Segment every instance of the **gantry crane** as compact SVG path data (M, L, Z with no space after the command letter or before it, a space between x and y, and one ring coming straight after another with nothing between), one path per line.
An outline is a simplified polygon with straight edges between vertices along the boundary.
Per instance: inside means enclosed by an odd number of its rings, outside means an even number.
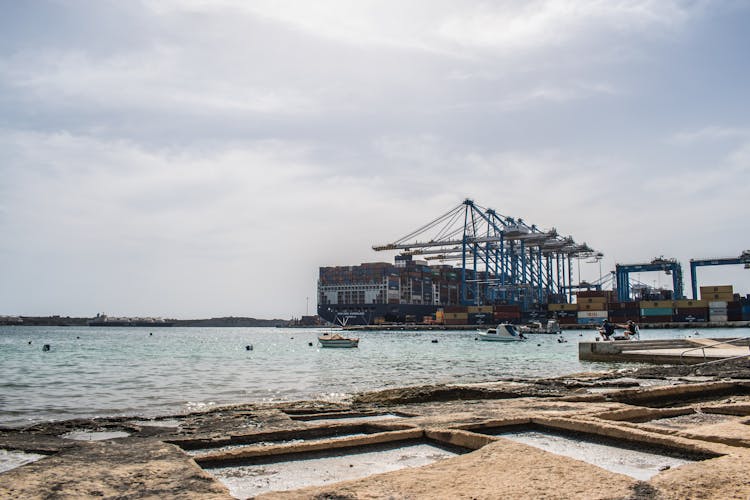
M375 251L399 250L402 255L423 256L425 260L460 261L460 302L467 305L474 304L478 305L504 302L521 303L526 310L531 303L543 303L552 294L566 295L569 302L572 298L572 259L603 255L584 244L577 244L572 237L560 237L554 228L548 231L542 231L534 225L528 225L521 219L502 215L491 209L482 207L467 198L460 204L439 217L391 243L372 246Z
M629 274L633 272L639 272L662 271L669 275L672 274L673 282L674 298L679 299L684 298L683 287L683 275L681 265L674 259L666 259L662 257L658 257L648 263L636 264L616 264L616 277L618 301L622 302L626 302L630 300L630 291Z
M692 294L693 301L698 299L697 272L697 268L700 266L736 265L743 264L745 269L750 269L750 250L746 250L738 257L717 258L711 259L690 259L690 266Z

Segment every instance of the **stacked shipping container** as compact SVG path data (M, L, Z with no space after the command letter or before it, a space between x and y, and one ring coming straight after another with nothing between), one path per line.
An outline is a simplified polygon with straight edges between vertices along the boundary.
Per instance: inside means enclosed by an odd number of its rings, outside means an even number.
M725 285L721 286L706 286L700 287L701 300L708 301L709 313L709 319L713 322L724 322L729 321L729 303L733 301L734 297L733 292L733 287L730 285ZM741 313L738 315L741 317Z

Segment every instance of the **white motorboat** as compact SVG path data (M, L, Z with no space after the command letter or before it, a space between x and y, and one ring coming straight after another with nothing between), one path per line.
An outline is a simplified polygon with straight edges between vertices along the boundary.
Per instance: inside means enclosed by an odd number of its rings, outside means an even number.
M339 334L330 335L324 334L323 336L319 336L318 339L321 347L332 348L351 348L358 347L359 338L345 337Z
M484 332L480 332L478 335L479 339L485 341L496 341L505 342L522 341L526 339L523 335L517 331L514 325L506 323L500 323L495 328L491 328Z

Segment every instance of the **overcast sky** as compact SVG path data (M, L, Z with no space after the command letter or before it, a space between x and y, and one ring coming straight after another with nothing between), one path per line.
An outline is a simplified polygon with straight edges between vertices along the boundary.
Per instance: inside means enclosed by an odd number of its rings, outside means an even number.
M750 181L750 3L742 1L609 0L605 1L425 1L65 0L0 1L0 315L150 315L185 318L231 315L287 318L315 311L318 267L393 260L393 253L374 253L372 244L391 242L467 199L573 238L604 252L603 271L664 255L682 260L689 294L689 258L733 256L750 247L748 209ZM702 284L733 284L741 292L750 293L750 272L737 266L700 269ZM640 276L648 284L672 283L661 273ZM598 265L583 265L583 278L599 278Z

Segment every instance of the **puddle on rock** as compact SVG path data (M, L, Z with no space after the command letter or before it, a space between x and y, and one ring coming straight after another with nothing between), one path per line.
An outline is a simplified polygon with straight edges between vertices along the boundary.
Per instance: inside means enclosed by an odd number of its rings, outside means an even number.
M291 418L295 420L314 421L317 426L317 424L333 423L357 423L370 421L374 421L398 419L405 418L401 415L395 414L388 413L390 414L369 415L359 416L339 416L315 415L306 415L294 416Z
M645 445L587 435L560 433L546 430L539 431L534 430L504 433L500 432L495 435L538 448L552 453L569 457L592 464L609 471L624 474L639 480L646 481L661 471L696 461L695 457L689 459L687 454L655 449Z
M283 491L356 479L409 467L418 467L455 456L466 450L452 451L430 444L423 443L375 445L349 450L335 450L301 454L294 459L287 455L278 461L206 469L229 488L231 494L238 498L245 498L272 491Z
M353 433L345 435L322 437L311 439L294 439L270 441L262 441L250 443L235 444L212 448L204 448L189 450L184 450L190 455L195 457L227 451L256 446L273 446L293 444L317 442L327 440L340 440L355 437L365 436L368 434L362 433Z
M177 428L180 426L181 422L175 419L166 419L162 420L135 420L128 423L144 427L154 427Z
M35 462L45 457L45 455L0 449L0 473L8 471L29 463Z
M724 422L736 418L735 416L712 413L703 413L697 412L684 415L656 419L646 422L649 425L660 427L676 429L681 429L703 425L711 425Z
M88 441L98 441L119 438L131 436L128 432L120 431L73 431L59 436L65 439Z

